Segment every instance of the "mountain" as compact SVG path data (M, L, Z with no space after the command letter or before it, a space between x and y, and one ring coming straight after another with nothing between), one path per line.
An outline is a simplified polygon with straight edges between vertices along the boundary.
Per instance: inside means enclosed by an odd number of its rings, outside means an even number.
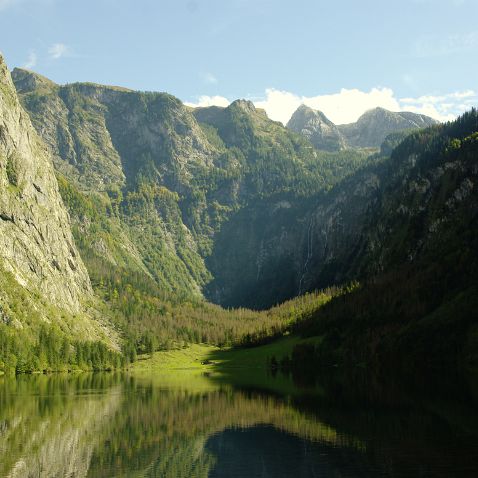
M346 149L346 140L336 125L329 120L322 112L314 110L306 105L301 105L294 113L287 124L288 128L306 137L317 149L329 151L336 151Z
M318 150L336 151L348 148L379 148L389 134L419 129L438 124L436 120L424 115L407 112L392 112L382 108L375 108L364 113L355 123L340 125L336 125L326 118L322 112L314 110L302 104L293 115L286 126L291 130L301 134L312 142Z
M30 113L34 125L52 151L55 167L62 177L61 184L72 205L76 191L86 196L86 200L94 203L75 209L70 207L77 240L88 248L88 254L104 257L113 267L121 266L145 274L161 284L163 289L200 295L200 286L208 278L193 232L183 223L179 196L190 196L195 182L214 167L214 162L219 160L220 152L209 141L188 110L176 99L166 94L138 93L119 88L90 84L76 84L63 87L44 80L34 73L15 68L13 77L23 103ZM99 228L93 216L100 217L103 224Z
M105 320L98 320L99 312L95 309L93 293L88 274L75 243L72 233L68 214L61 198L51 159L46 147L33 128L28 115L21 106L4 59L0 57L0 278L0 319L1 337L0 370L6 353L12 365L20 368L33 366L34 355L34 345L42 334L46 337L53 333L61 340L101 341L103 347L118 348L117 334Z
M418 131L399 141L390 155L376 155L362 168L306 207L295 205L287 213L291 221L263 227L268 236L261 238L262 243L274 246L245 259L246 264L261 260L261 269L267 271L268 288L272 288L285 278L290 278L290 285L296 292L356 281L361 283L315 312L307 321L297 324L294 331L304 336L321 336L321 345L294 351L295 370L313 370L324 364L346 363L350 365L367 364L386 373L392 369L410 375L412 370L422 373L424 368L440 373L476 368L478 364L478 313L478 281L478 195L476 186L478 177L478 112L473 110L454 122ZM249 291L267 294L267 286L258 278L245 284ZM232 287L231 297L240 296L243 285L236 280ZM282 268L280 258L288 258L287 267ZM233 278L235 269L230 267L229 275Z
M226 306L264 309L312 290L360 281L361 285L330 291L338 296L312 314L307 304L307 321L297 325L297 333L325 336L319 356L336 361L339 344L344 344L341 359L369 362L414 350L411 356L426 362L418 341L457 329L450 346L468 351L474 342L473 322L463 318L472 308L476 270L474 234L476 227L476 110L445 126L419 115L374 110L363 115L356 124L336 127L321 114L302 107L293 121L308 120L311 141L314 125L321 128L316 138L344 137L348 150L318 151L307 138L271 120L249 101L237 100L227 107L189 108L167 93L147 93L87 83L60 86L30 71L15 69L13 77L21 102L53 157L59 190L70 214L74 239L93 283L96 297L101 299L125 337L126 356L183 341L204 341L224 345L247 336L249 341L282 331L285 323L276 321L279 309L262 313L241 310L230 313L203 300ZM450 349L429 346L431 362L441 355L451 362L470 361L470 353L460 357ZM368 156L361 148L378 147L379 138L390 132L375 154ZM299 298L284 310L303 309Z
M376 108L366 112L354 123L338 126L339 131L343 134L349 147L364 148L378 148L389 134L406 130L410 130L419 129L438 124L438 121L424 115L407 112L392 112L382 108Z
M275 299L280 301L307 291L355 280L367 280L408 262L419 255L429 243L450 251L447 243L437 246L447 234L458 234L458 230L474 230L473 222L469 216L463 224L453 222L454 218L474 211L472 203L455 200L464 196L472 201L475 181L472 152L452 164L445 152L451 137L462 142L476 131L471 114L468 128L462 133L455 133L452 126L435 126L405 137L395 134L388 138L382 152L372 157L356 172L345 178L329 191L301 199L283 195L267 198L238 212L224 226L218 235L212 257L225 258L221 269L217 263L215 278L211 285L224 284L216 293L222 303L230 306L247 305L253 307L266 307ZM463 243L464 238L448 241L457 247ZM238 251L234 237L247 246ZM454 204L461 210L457 216L450 204ZM433 264L440 263L440 254L433 257ZM468 139L465 143L472 149L474 143ZM434 153L425 153L428 147ZM451 223L449 230L445 225Z
M193 110L166 93L145 93L94 84L75 84L60 86L33 72L15 68L12 75L21 100L31 117L33 125L49 147L59 179L60 188L72 218L75 237L91 275L97 273L99 259L113 268L120 267L146 276L167 293L199 298L214 275L207 263L214 249L215 237L232 214L262 197L289 192L295 195L307 195L330 186L358 166L365 156L354 152L330 154L316 152L308 141L268 118L249 101L238 100L225 109L216 107Z
M111 319L122 338L123 360L134 360L136 354L192 342L205 342L220 345L239 343L246 336L250 337L283 327L290 316L278 309L270 313L239 310L228 311L210 302L226 304L224 276L220 273L229 259L221 255L222 247L215 247L221 231L238 212L246 208L261 207L262 200L284 194L296 198L307 197L328 189L360 166L366 158L365 153L354 151L331 153L318 151L304 138L274 121L248 101L238 100L226 108L206 108L194 110L167 93L147 93L88 83L59 85L31 71L15 69L12 74L20 99L38 133L44 140L52 156L61 195L70 215L73 235L105 317ZM237 256L246 256L248 246L237 233L230 242ZM295 306L285 306L297 315L315 299L312 295ZM276 304L276 297L270 297L262 306ZM291 297L292 289L287 289L280 297Z

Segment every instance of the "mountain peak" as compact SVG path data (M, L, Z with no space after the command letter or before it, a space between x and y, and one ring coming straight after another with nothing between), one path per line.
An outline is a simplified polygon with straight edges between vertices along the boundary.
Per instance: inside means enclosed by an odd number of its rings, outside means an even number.
M395 113L389 110L382 107L376 107L368 110L363 113L357 120L356 124L360 124L361 122L374 120L394 117L399 113Z
M246 112L251 113L256 112L256 109L254 104L252 101L243 99L238 99L231 103L232 104L228 107L236 107L241 109L245 111Z
M31 71L27 69L19 68L14 68L11 74L12 78L15 83L16 88L19 93L25 93L36 90L40 88L56 88L58 85L51 80L35 72Z
M318 149L329 151L337 151L345 148L345 143L344 139L334 123L327 118L325 114L306 105L302 104L294 113L287 124L288 128L308 138L314 146Z
M302 103L294 113L289 121L289 123L293 122L300 118L305 118L309 120L314 119L317 121L322 122L330 126L335 126L333 122L327 118L327 117L322 111L314 109Z
M367 111L359 117L356 123L341 125L338 127L341 132L347 139L348 144L352 147L367 148L369 147L378 148L389 134L402 131L427 127L438 123L436 120L424 115L407 112L393 112L382 107L377 107Z
M375 107L363 113L355 123L345 124L337 126L325 116L325 114L302 103L293 114L287 125L288 128L306 137L318 149L333 151L348 148L378 148L389 134L402 131L427 127L439 123L434 119L424 115L408 112L393 112L381 107Z

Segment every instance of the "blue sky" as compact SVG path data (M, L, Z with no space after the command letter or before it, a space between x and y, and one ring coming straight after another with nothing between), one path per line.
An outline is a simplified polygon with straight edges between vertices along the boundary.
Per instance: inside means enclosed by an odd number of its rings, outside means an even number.
M404 109L426 113L441 119L450 118L478 102L478 0L155 0L0 0L0 47L10 68L21 66L31 68L59 83L86 81L118 85L141 90L167 91L192 104L224 104L236 98L248 98L265 108L271 117L285 122L301 101L322 110L336 123L352 121L372 106L383 106L395 110Z

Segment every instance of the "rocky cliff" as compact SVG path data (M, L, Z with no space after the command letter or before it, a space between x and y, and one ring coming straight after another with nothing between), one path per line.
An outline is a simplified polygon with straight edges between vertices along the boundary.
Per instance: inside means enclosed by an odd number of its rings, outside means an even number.
M69 218L60 196L50 156L45 147L32 126L28 115L21 106L4 60L0 57L0 256L1 266L12 274L19 284L32 291L38 291L53 304L73 312L80 311L82 300L90 297L92 292L87 272L76 248L70 229Z

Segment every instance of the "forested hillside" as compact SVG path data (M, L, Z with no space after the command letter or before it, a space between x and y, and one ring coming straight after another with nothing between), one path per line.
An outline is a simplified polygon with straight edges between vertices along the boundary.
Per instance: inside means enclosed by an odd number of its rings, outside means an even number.
M478 362L478 255L478 198L476 185L478 173L478 112L474 109L454 122L412 134L395 148L390 158L373 168L382 186L375 192L355 241L349 248L352 254L337 258L334 265L348 263L354 276L362 280L362 286L352 293L332 301L306 321L297 325L296 331L307 336L316 335L324 336L321 346L296 351L295 358L301 369L305 364L366 363L385 370L390 367L408 373L428 367L434 371L476 369Z

